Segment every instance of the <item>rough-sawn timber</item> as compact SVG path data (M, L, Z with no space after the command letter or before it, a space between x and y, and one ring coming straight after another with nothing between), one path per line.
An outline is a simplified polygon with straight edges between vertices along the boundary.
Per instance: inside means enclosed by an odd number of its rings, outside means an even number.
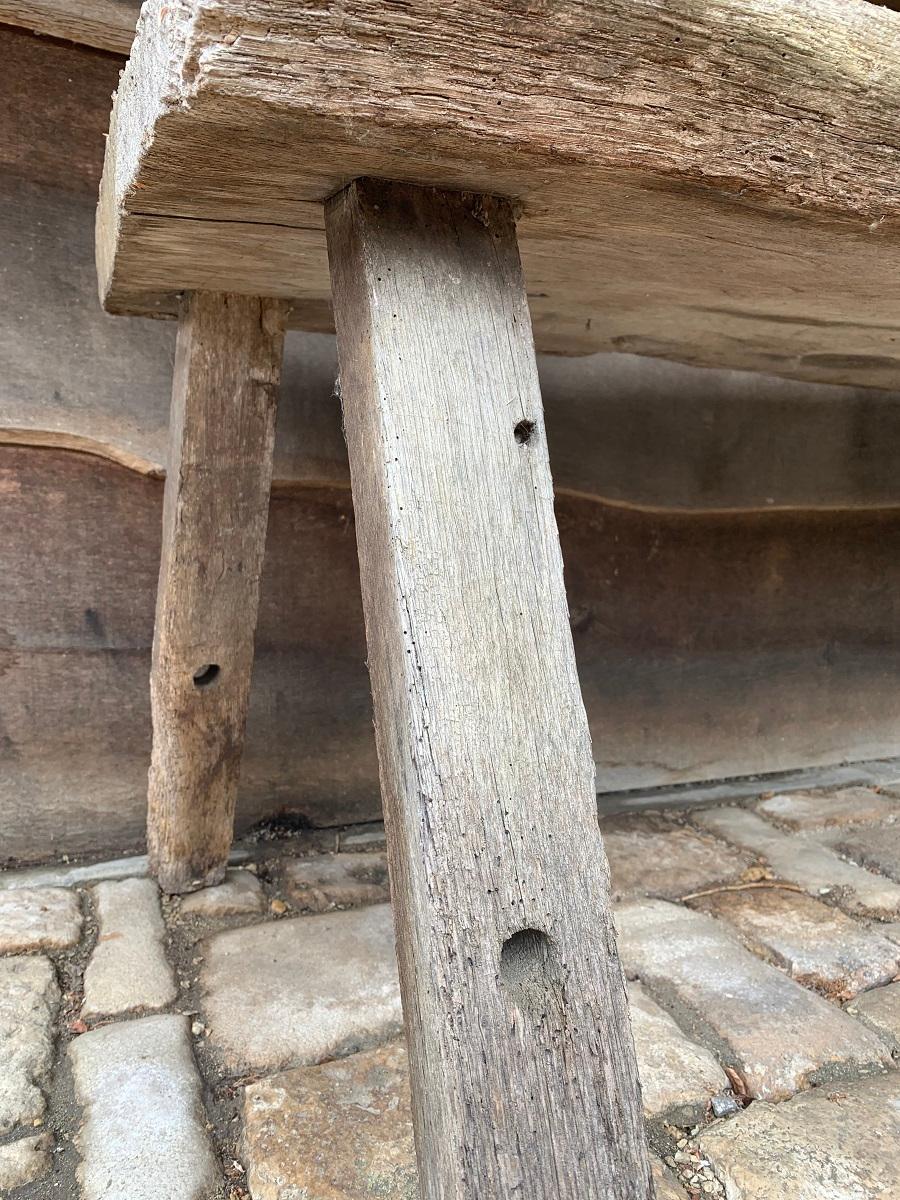
M652 1200L635 1060L610 909L608 872L596 826L592 754L573 652L539 384L510 206L493 198L359 181L333 200L326 212L344 407L410 1070L417 1155L423 1200L576 1200Z
M101 289L111 311L171 313L176 290L203 286L269 293L295 301L294 322L318 330L331 324L321 203L355 177L368 175L504 195L521 204L519 233L538 348L567 353L615 349L835 382L895 386L900 358L900 188L900 16L863 0L622 0L526 5L510 0L473 0L449 6L364 0L352 6L285 6L275 0L223 0L214 4L149 0L117 99L108 146L98 230Z

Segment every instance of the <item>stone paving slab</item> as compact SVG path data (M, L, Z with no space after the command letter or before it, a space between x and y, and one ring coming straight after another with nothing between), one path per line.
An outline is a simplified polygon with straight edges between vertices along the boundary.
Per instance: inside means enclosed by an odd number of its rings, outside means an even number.
M77 893L61 888L30 888L0 893L0 954L14 954L38 950L63 950L75 945L80 937L82 917Z
M728 1200L897 1200L900 1193L900 1073L895 1072L859 1083L824 1087L779 1105L755 1103L738 1116L700 1136L700 1146L725 1184Z
M367 825L361 825L341 833L339 839L339 849L343 852L359 852L382 851L386 849L386 837L383 823L371 823Z
M0 872L0 891L49 886L70 887L102 881L148 876L148 856L140 855L94 863L68 864L64 863L48 867L22 868ZM250 856L247 850L236 848L229 854L229 863L234 864L246 861Z
M713 1055L709 1051L689 1040L669 1014L658 1006L638 982L628 984L629 1007L642 1088L645 1117L653 1121L664 1117L679 1125L692 1125L703 1118L711 1097L730 1089L730 1082Z
M375 903L384 903L390 899L386 854L379 852L358 852L287 860L282 868L285 892L296 908L306 911L320 913L335 909Z
M85 972L82 1017L89 1018L162 1008L172 1002L177 994L173 972L164 952L165 929L160 910L159 891L150 879L129 879L118 882L102 882L92 889L99 922L99 936Z
M723 920L738 930L749 949L786 970L798 982L822 992L832 999L850 999L862 990L890 982L900 969L900 947L836 909L806 894L770 887L757 887L740 891L720 892L691 902L691 907Z
M7 1134L18 1126L30 1125L45 1112L45 1099L40 1087L51 1067L54 1041L53 1027L60 996L54 968L49 959L41 956L23 956L0 959L0 1135Z
M821 1078L878 1071L891 1063L890 1049L884 1042L824 998L805 989L777 969L751 955L722 921L662 901L651 900L619 906L615 916L623 965L629 977L637 976L657 998L663 998L681 1014L678 1022L721 1051L722 1060L739 1071L751 1096L772 1100L784 1099Z
M410 1103L407 1055L402 1043L395 1042L336 1061L292 1070L249 1085L244 1092L241 1150L252 1200L374 1200L382 1196L391 1200L419 1200ZM658 1159L653 1158L652 1165L658 1200L686 1200L686 1193Z
M207 918L217 918L240 915L251 915L263 912L267 903L260 882L251 871L232 869L227 871L224 881L219 885L203 889L185 896L180 901L179 913L183 916L199 916Z
M393 1200L418 1200L419 1193L413 1139L406 1052L403 1045L395 1043L319 1066L293 1070L248 1086L244 1096L242 1153L252 1200L288 1200L292 1197L313 1197L331 1200L372 1200L376 1197L389 1197Z
M109 1025L80 1036L71 1043L70 1054L78 1102L85 1108L84 1120L76 1142L82 1160L78 1173L82 1200L212 1200L220 1195L220 1171L206 1132L206 1117L200 1098L200 1083L191 1050L187 1018L176 1015L158 1015Z
M0 1146L0 1194L38 1181L44 1178L50 1170L51 1164L52 1139L48 1133L43 1132L37 1135L27 1136L5 1145Z
M201 982L205 1023L210 1031L210 1043L229 1073L281 1069L288 1066L312 1064L374 1046L401 1033L402 1021L391 909L387 904L358 909L282 920L219 933L206 941Z
M852 1015L857 1016L870 1028L900 1049L900 981L861 995L851 1004L845 1010Z
M900 915L900 885L844 860L830 849L803 835L789 835L777 829L754 813L740 808L722 807L691 813L692 820L706 830L742 848L765 857L775 872L783 879L796 883L812 894L833 898L839 906L853 913L872 915L887 921Z
M876 825L841 831L830 843L833 849L862 867L878 872L900 882L900 822L893 821Z
M900 804L897 799L869 788L860 786L843 788L828 792L811 790L775 794L760 801L755 807L758 813L781 826L792 831L805 831L879 821L900 814Z
M655 1158L651 1157L651 1167L656 1193L656 1200L686 1200L687 1193L683 1189L669 1170Z
M673 899L696 890L734 879L753 861L753 857L713 838L682 826L663 816L644 814L606 818L599 822L610 867L612 892L615 899L643 894Z

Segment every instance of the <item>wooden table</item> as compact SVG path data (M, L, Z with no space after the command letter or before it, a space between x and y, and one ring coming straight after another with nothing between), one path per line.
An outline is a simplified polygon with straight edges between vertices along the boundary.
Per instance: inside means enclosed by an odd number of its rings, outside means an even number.
M534 347L565 353L614 348L833 382L894 383L898 358L898 15L860 0L750 0L515 3L291 5L273 0L149 1L115 104L98 216L97 254L103 300L110 311L180 317L152 687L155 728L148 835L161 885L177 892L220 879L228 848L250 673L284 325L337 330L423 1194L430 1197L650 1197L640 1100L594 809L593 762L572 652Z

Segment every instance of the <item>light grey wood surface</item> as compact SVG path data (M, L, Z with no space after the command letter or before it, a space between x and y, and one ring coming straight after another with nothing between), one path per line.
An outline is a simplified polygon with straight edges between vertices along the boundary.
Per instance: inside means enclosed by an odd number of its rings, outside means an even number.
M140 0L0 0L0 22L22 27L30 31L106 50L127 54L130 50L140 9Z
M593 759L573 651L533 343L510 206L501 200L370 182L352 184L326 209L341 373L406 1025L409 1043L417 1151L425 1199L646 1200L652 1196L632 1042L609 905L607 867L596 823Z
M613 0L522 6L518 0L390 3L362 0L352 6L288 6L276 0L224 0L212 6L182 0L149 0L119 92L108 146L97 240L102 289L112 311L167 312L179 287L238 287L296 299L295 321L320 332L331 321L320 204L355 177L372 176L506 195L522 206L519 234L538 349L566 353L617 350L829 382L895 387L900 359L900 120L900 15L862 0Z
M246 721L271 481L276 407L282 355L285 308L280 302L224 294L196 293L187 297L177 341L170 432L170 458L164 497L162 551L151 677L153 740L148 799L148 847L152 868L165 892L182 892L222 880L231 844L235 804Z

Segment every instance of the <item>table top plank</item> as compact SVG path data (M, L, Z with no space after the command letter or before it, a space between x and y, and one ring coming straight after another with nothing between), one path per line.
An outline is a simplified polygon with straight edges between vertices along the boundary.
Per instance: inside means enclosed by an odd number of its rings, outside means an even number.
M278 0L149 0L115 105L101 195L97 248L102 293L109 311L166 314L183 287L238 288L297 300L294 323L321 330L331 323L320 204L355 177L368 176L511 196L520 208L519 234L537 343L542 350L571 354L621 350L836 383L895 386L900 358L900 106L900 14L862 0L649 0L468 1L437 8L427 0L360 0L352 6L288 6Z

